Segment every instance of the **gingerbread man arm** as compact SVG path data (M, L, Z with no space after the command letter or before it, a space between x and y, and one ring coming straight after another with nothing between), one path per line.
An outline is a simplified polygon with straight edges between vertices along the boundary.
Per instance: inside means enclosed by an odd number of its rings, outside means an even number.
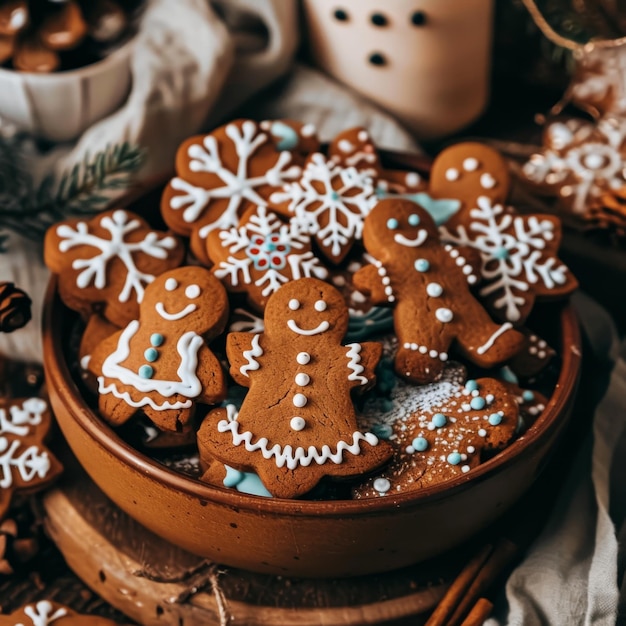
M345 347L349 373L348 378L352 387L358 387L362 390L366 390L374 384L376 379L375 373L375 369L380 359L382 352L382 344L373 342L347 344Z
M250 383L249 372L259 369L259 364L257 360L263 353L260 343L261 335L242 332L231 333L227 336L226 347L227 354L230 365L230 373L235 382L245 387L249 387Z
M198 366L197 370L198 376L203 386L203 390L199 400L208 404L215 404L223 400L226 395L226 388L225 377L220 362L208 346L203 345L198 352Z
M379 268L374 265L366 265L358 270L352 277L353 283L356 288L368 295L370 302L375 305L390 303L387 287L383 282L383 277L379 272Z

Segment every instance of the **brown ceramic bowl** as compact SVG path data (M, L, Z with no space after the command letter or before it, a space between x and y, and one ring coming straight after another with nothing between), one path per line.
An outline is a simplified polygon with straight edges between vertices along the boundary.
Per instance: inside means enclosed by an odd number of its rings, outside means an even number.
M553 331L547 337L557 342L562 355L562 366L554 393L541 417L507 449L468 473L450 482L414 492L372 500L344 501L296 501L256 497L210 486L166 468L128 445L88 407L71 375L67 360L67 338L77 317L59 301L55 279L50 280L44 312L44 362L51 403L61 429L72 450L92 479L118 506L150 530L189 551L227 565L260 572L309 577L350 576L396 569L437 555L461 543L491 523L522 496L536 478L569 418L574 402L580 363L580 334L573 310L566 306L552 320Z

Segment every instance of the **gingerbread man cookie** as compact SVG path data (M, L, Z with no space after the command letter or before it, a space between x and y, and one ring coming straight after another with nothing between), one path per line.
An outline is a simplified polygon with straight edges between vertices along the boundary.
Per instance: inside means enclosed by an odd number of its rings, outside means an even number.
M431 170L429 191L433 198L458 199L461 203L461 212L474 206L477 198L481 196L489 198L493 203L502 203L506 201L510 188L510 175L507 163L499 152L483 144L475 142L466 142L453 145L439 153L435 159Z
M385 426L388 431L388 439L394 449L393 459L383 471L373 475L352 490L356 499L380 497L417 490L462 476L481 463L485 453L504 448L514 437L518 422L518 406L515 398L500 381L489 378L466 381L465 367L449 362L440 381L419 388L399 381L393 393L391 405L382 405L379 399L366 402L360 418L361 425L380 431Z
M595 201L607 190L617 190L626 185L626 123L607 118L601 120L596 124L580 119L572 119L565 121L556 121L548 124L544 132L544 146L542 151L532 155L522 168L522 174L525 180L536 192L557 197L560 208L576 215L583 216Z
M45 488L57 478L62 470L62 466L44 443L51 427L51 415L46 401L37 397L23 399L1 399L0 406L0 519L4 517L10 506L14 494L30 494Z
M374 368L380 356L381 346L375 343L341 345L348 326L348 311L342 296L334 287L317 279L304 278L287 284L270 297L265 310L265 329L262 334L232 333L227 337L227 353L231 367L230 372L236 382L250 388L238 413L234 406L213 410L205 420L197 434L201 458L215 459L239 471L251 471L258 474L268 491L277 497L294 498L309 491L325 476L353 476L375 469L390 457L390 447L371 433L358 431L351 395L353 388L365 389L374 383Z
M80 219L67 220L54 225L47 230L44 245L44 260L49 269L58 276L58 286L60 297L68 307L86 316L99 309L109 321L119 326L123 326L137 317L146 286L152 282L156 276L183 263L185 251L181 241L177 237L153 229L141 217L122 209L113 209L99 214L90 220Z
M280 151L289 151L298 155L304 157L320 149L320 143L315 126L312 124L289 119L282 119L280 120L265 120L260 123L260 129L269 134L276 148Z
M43 600L31 603L20 608L9 615L0 615L0 626L115 626L116 622L100 617L79 614L67 607L56 602Z
M314 153L308 158L300 180L284 186L283 190L274 192L270 197L270 203L278 212L294 221L301 232L311 234L315 239L322 254L333 263L338 264L345 258L355 241L361 238L364 219L376 202L374 179L352 167L343 167L320 153Z
M294 156L289 150L279 151L267 133L262 131L257 123L251 120L236 120L216 129L210 134L191 137L180 146L176 159L176 171L178 175L170 181L162 196L161 210L164 220L174 232L191 237L191 249L200 260L208 263L205 241L211 230L236 227L242 214L252 206L266 206L269 196L289 181L296 180L301 175L301 168L294 164Z
M401 376L418 383L432 382L441 375L450 348L454 342L467 359L482 367L490 367L507 360L520 350L524 339L509 323L502 325L495 324L470 292L469 285L477 283L471 250L440 246L437 228L429 214L415 203L405 200L386 199L380 202L365 220L363 241L368 252L375 260L374 264L365 267L354 275L354 284L361 291L368 293L373 304L386 304L394 307L394 327L400 344L395 359L396 372Z
M328 273L311 250L311 242L309 236L300 232L297 224L293 221L288 224L283 223L275 214L263 207L250 208L242 217L240 227L226 230L213 230L207 239L207 252L214 265L213 274L222 281L229 292L246 292L250 303L259 310L263 310L268 298L288 281L306 277L326 278Z
M140 410L157 426L163 430L182 431L189 425L196 403L214 404L222 400L226 392L224 377L220 363L206 343L223 331L228 315L228 304L226 292L220 282L206 269L199 267L182 267L163 274L147 287L141 307L139 319L131 321L124 329L107 338L94 348L88 366L90 371L98 377L99 407L101 415L113 425L122 424Z

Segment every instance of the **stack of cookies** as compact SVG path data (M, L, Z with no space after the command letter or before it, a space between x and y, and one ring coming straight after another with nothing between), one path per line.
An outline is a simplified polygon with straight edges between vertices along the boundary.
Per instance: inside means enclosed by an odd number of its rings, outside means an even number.
M150 438L162 448L189 444L199 460L198 478L215 486L263 496L377 498L423 488L461 476L510 443L543 409L547 398L521 383L536 376L555 354L548 344L524 325L537 300L563 299L576 288L576 280L557 257L561 225L553 216L520 214L506 203L510 185L507 165L499 154L479 143L459 143L437 155L428 181L421 173L387 169L365 128L342 131L323 152L313 126L300 122L235 120L206 135L192 137L182 144L176 157L176 174L163 192L160 216L138 216L122 208L57 224L47 233L44 258L57 275L60 297L86 321L77 357L96 395L101 417L124 433L129 424L149 422ZM171 232L151 228L161 217Z

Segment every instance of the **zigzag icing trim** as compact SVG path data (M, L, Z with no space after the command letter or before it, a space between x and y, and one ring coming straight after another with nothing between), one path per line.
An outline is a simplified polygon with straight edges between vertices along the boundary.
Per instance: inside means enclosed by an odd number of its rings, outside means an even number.
M243 351L243 357L247 360L247 364L241 365L240 370L241 374L248 377L248 371L254 371L258 370L260 366L256 358L257 358L263 355L263 350L259 344L260 336L256 334L251 341L252 349Z
M360 364L361 360L360 354L362 347L359 343L346 344L349 349L346 355L349 360L347 367L351 370L347 380L354 381L358 381L361 385L368 384L368 379L360 374L364 371L364 367Z

